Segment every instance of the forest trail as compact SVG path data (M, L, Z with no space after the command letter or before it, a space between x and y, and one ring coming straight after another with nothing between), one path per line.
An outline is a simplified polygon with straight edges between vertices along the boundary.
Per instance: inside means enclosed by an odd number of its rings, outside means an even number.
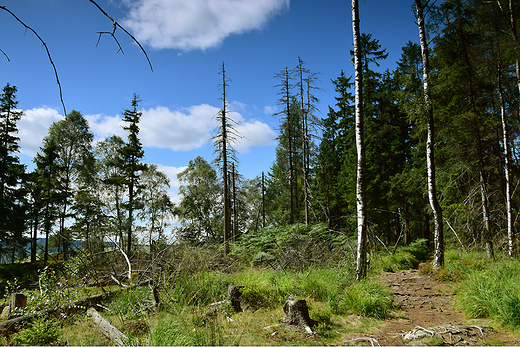
M367 333L351 335L345 340L357 345L380 346L413 345L428 345L433 343L447 345L482 345L487 341L496 344L500 341L505 345L520 345L520 339L512 336L503 331L498 331L490 327L491 323L486 323L482 320L476 321L467 320L462 311L454 309L455 294L451 290L450 285L435 279L430 274L420 275L418 270L406 270L394 273L382 273L379 278L381 283L389 287L394 294L399 313L394 317L386 320L382 325Z

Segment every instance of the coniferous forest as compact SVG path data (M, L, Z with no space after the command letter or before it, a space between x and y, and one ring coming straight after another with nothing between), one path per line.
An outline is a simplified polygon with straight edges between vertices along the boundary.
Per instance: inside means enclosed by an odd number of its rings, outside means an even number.
M280 120L275 159L270 169L249 180L242 176L234 145L241 136L229 108L228 86L233 85L224 62L220 67L221 109L216 118L219 124L212 139L215 153L212 158L194 157L178 176L181 201L175 204L169 194L170 180L155 164L144 164L145 151L139 137L141 99L135 93L129 105L122 105L126 139L114 135L98 142L80 110L72 110L63 119L50 125L30 172L18 157L20 150L17 123L25 114L18 108L17 87L6 81L0 95L0 250L2 290L8 301L12 293L24 292L29 301L20 316L58 309L68 313L35 318L29 328L7 336L2 344L111 344L115 342L86 336L74 340L71 336L81 334L69 326L87 330L77 310L69 310L71 303L98 293L106 295L105 312L133 343L154 345L307 344L344 344L352 322L339 317L363 316L363 327L378 325L371 320L390 318L399 309L387 288L373 279L378 273L417 269L451 285L459 284L459 303L467 317L492 319L498 326L520 332L520 295L513 290L520 281L517 259L519 255L520 171L520 50L516 21L520 16L520 5L514 1L447 0L440 2L418 0L413 3L417 22L426 39L404 45L395 70L380 72L379 65L389 54L374 35L361 32L349 58L357 67L346 66L332 81L319 81L319 66L310 66L299 56L296 64L273 72L279 113L272 115ZM289 295L309 302L314 341L293 331L270 335L261 329L280 322L267 318L279 311ZM320 114L316 92L327 83L337 102ZM476 283L489 285L488 291L510 303L485 303ZM237 311L227 292L229 284L242 288L241 305ZM30 340L39 328L49 340ZM491 287L502 281L502 289ZM359 156L362 139L363 159Z

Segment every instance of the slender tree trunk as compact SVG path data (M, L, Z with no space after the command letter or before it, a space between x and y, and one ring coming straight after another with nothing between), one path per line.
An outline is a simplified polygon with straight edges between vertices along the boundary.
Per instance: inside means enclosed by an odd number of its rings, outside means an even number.
M131 256L132 237L133 215L134 193L134 188L133 179L132 177L132 181L129 185L129 214L127 238L127 256Z
M38 223L39 217L36 215L33 220L32 230L31 255L31 263L35 263L36 262L37 254L37 237Z
M262 211L262 226L264 229L266 225L265 210L265 176L263 170L262 172Z
M232 163L232 180L233 200L233 207L232 205L233 211L233 229L232 227L233 235L233 242L237 241L236 240L237 230L237 211L236 190L236 181L235 183L236 176L235 163Z
M224 193L223 191L224 199L224 254L227 256L229 252L230 219L230 208L228 180L227 146L227 129L226 118L227 114L226 87L227 83L225 75L225 66L222 62L222 76L223 80L222 84L223 92L222 91L223 99L223 107L221 116L222 120L222 153L223 171L223 175Z
M511 151L509 141L509 135L506 121L505 108L505 102L503 96L502 82L501 73L502 75L501 67L502 63L500 57L499 59L497 71L498 87L498 93L499 99L502 128L504 152L505 168L505 189L506 205L507 221L508 243L508 255L512 260L514 256L514 235L511 196Z
M478 130L478 124L476 127L476 134L477 150L479 166L479 182L481 194L484 227L483 230L482 237L485 249L487 259L493 259L494 257L493 247L491 235L490 217L488 197L486 180L484 174L484 164L481 145L480 134Z
M303 180L304 198L304 202L305 224L308 225L309 223L308 190L308 181L307 158L307 154L308 150L307 145L307 112L305 109L304 97L303 74L303 62L299 57L299 66L298 64L300 91L300 107L302 126L302 158Z
M444 240L443 229L442 210L438 202L437 198L435 174L434 151L434 134L435 136L434 126L433 107L431 101L429 82L429 59L428 46L426 36L422 0L415 0L417 16L417 20L419 31L423 64L423 78L424 98L428 121L427 150L428 191L429 201L433 211L434 223L434 250L433 269L435 270L444 265Z
M366 277L367 267L367 259L366 212L365 189L365 156L364 135L362 82L362 66L359 21L360 23L358 0L352 0L352 17L353 25L355 68L355 109L356 133L357 163L356 198L357 206L357 224L358 242L357 249L356 278L358 281Z
M289 74L287 66L286 69L285 83L286 97L286 105L288 133L288 146L289 174L290 206L289 224L294 224L294 201L295 179L293 163L293 147L292 138L293 134L292 129L292 116L290 108L290 95Z

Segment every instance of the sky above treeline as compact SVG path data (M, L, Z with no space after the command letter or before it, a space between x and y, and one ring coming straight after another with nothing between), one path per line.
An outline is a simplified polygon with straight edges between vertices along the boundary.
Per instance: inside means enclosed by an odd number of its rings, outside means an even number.
M36 32L46 44L58 73L67 112L78 110L87 118L97 141L115 134L127 139L121 125L122 111L131 107L132 94L137 93L142 101L138 107L143 114L140 125L140 138L145 150L145 162L157 164L172 179L172 196L176 196L178 185L176 174L184 170L190 161L200 155L211 163L215 157L211 141L216 125L214 117L222 106L219 86L221 82L220 69L224 61L228 78L227 97L232 118L240 123L237 129L243 138L236 146L239 172L250 179L268 172L274 160L280 117L272 116L281 110L275 74L286 68L296 68L299 56L311 72L318 73L318 116L325 117L336 96L331 80L337 78L343 69L348 77L354 74L350 51L353 47L350 1L337 0L96 0L98 4L134 36L147 52L153 71L141 49L119 28L114 33L123 51L112 37L97 33L113 31L112 23L90 0L4 0L0 3ZM19 107L26 113L18 125L21 142L21 160L31 168L34 155L38 152L50 124L63 118L64 113L54 72L46 51L37 37L5 10L0 10L0 85L11 84L18 88ZM389 54L388 60L381 63L380 70L395 69L402 48L408 41L419 42L411 0L360 0L361 31L372 35Z

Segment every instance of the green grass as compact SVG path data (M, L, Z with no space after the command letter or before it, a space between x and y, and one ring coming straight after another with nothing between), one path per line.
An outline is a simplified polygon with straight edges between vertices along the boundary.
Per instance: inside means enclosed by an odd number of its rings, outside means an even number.
M393 308L394 308L394 299L393 295L389 289L376 282L365 280L356 283L350 287L345 291L344 296L341 300L339 307L343 308L343 310L348 310L355 314L378 319L384 319L390 316Z
M511 261L496 263L490 263L487 267L470 270L466 276L467 279L458 286L457 305L464 310L467 315L472 318L490 318L501 324L503 327L515 329L516 330L520 329L520 290L520 261Z

